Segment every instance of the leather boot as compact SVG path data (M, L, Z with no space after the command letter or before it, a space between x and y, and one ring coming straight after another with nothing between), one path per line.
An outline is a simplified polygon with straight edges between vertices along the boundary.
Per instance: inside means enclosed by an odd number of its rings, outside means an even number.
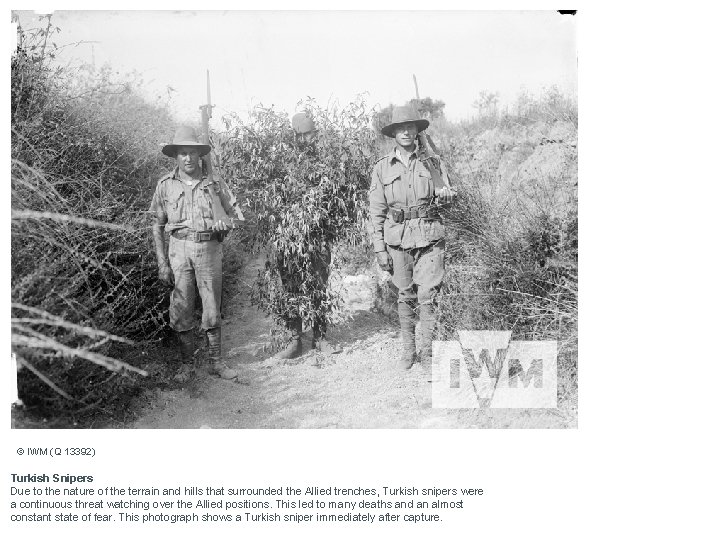
M301 340L302 332L302 320L299 318L295 318L287 321L287 327L291 334L290 343L285 348L274 355L275 359L291 359L301 355L302 353L302 344Z
M195 351L193 330L188 330L190 331L177 332L178 339L180 344L180 357L181 363L178 371L173 378L176 382L184 383L191 379L195 373L193 362L193 356Z
M325 338L325 333L319 323L315 323L313 327L313 337L312 348L322 353L329 354L335 354L340 353L342 349L338 346L330 344Z
M420 361L425 363L432 360L432 342L435 330L436 321L435 312L435 307L433 303L424 303L419 305L420 317L420 326L418 346Z
M405 370L411 368L415 359L415 313L412 306L405 302L398 302L398 313L400 324L400 331L402 347L402 352L399 360L397 363L398 368Z
M206 335L208 343L208 357L210 361L210 367L211 373L217 375L226 380L235 379L239 373L234 369L229 368L222 360L221 337L221 328L217 327L206 330Z

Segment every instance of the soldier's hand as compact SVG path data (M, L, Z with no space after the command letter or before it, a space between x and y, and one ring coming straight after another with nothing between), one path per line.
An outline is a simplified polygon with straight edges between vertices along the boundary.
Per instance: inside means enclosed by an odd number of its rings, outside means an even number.
M230 231L232 227L228 225L224 219L220 219L214 223L212 227L212 230L220 232L221 231Z
M440 190L436 193L438 197L439 204L449 204L453 202L456 196L456 194L452 188L445 186Z
M387 251L384 251L376 253L378 263L382 270L386 271L392 274L393 270L392 261Z
M160 263L158 267L158 276L160 280L169 285L173 285L173 274L171 269L167 263Z

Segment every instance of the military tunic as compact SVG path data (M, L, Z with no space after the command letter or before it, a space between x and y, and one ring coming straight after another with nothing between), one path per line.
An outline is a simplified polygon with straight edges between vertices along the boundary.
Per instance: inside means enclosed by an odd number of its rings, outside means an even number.
M216 188L206 176L199 180L181 181L177 166L174 171L159 180L149 209L170 234L168 256L175 282L170 303L170 327L180 332L191 330L195 325L193 318L196 290L196 286L201 298L203 308L202 327L206 329L221 327L220 311L222 284L222 245L215 234L212 240L196 242L196 232L209 231L216 221L212 208L211 190ZM222 178L217 180L218 196L228 217L238 217L237 201Z
M403 162L397 147L377 161L372 172L369 200L369 207L372 230L372 240L375 252L389 251L393 264L393 283L399 288L399 302L431 302L439 289L444 275L444 227L441 217L406 219L400 222L394 221L392 209L408 211L415 209L427 207L435 195L434 183L429 168L417 157L417 150L410 153L407 164ZM450 187L445 168L440 161L440 172L444 184Z

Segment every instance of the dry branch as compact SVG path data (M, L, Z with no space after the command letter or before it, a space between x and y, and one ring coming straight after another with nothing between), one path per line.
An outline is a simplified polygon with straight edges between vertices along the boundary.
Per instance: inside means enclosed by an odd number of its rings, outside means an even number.
M133 229L125 225L121 225L90 219L77 217L64 214L49 212L41 212L29 210L13 210L11 214L12 219L24 220L27 219L47 219L98 228L104 228L121 231L132 232Z
M47 337L43 339L38 337L32 337L15 334L11 338L12 345L26 347L37 349L53 350L69 357L77 357L85 359L112 371L120 371L124 369L135 372L144 376L148 376L146 371L121 361L96 353L80 349L69 347L57 341Z

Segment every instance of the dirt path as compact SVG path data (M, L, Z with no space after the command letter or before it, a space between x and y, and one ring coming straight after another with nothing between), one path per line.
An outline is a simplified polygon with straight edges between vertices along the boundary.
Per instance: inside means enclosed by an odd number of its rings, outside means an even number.
M270 340L271 322L249 302L246 286L231 300L223 328L224 347L229 365L241 371L237 381L227 381L203 375L182 387L160 391L131 427L141 428L478 428L534 427L539 428L571 427L576 421L573 414L561 411L461 410L432 409L431 404L430 368L416 365L409 371L398 371L393 364L399 353L399 342L396 328L386 317L371 311L375 283L366 276L346 278L346 304L353 316L352 321L331 331L328 339L343 346L343 352L331 356L309 351L309 340L303 342L305 355L282 364L273 361L262 349ZM259 262L255 261L244 268L244 281L249 284L256 274Z

